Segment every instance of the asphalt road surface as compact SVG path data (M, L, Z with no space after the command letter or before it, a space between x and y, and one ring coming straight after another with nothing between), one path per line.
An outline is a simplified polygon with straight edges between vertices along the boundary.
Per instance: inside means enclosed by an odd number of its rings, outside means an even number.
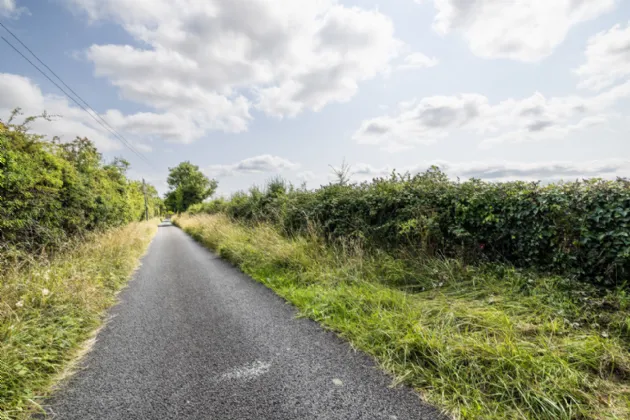
M178 228L166 225L161 227L133 280L120 296L121 302L110 311L110 319L99 334L94 349L82 360L81 367L46 404L49 419L228 419L442 419L437 411L424 403L411 389L403 387L391 388L391 378L380 371L369 357L354 351L347 343L308 320L296 318L296 311L271 291L243 274L196 243Z

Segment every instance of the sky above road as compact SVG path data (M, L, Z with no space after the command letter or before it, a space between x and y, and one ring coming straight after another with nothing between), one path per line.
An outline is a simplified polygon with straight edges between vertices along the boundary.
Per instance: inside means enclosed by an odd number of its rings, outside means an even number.
M91 138L108 159L121 155L132 163L131 177L144 177L164 192L168 168L188 159L218 181L223 195L279 175L295 183L315 187L330 180L330 165L339 166L343 158L351 165L352 179L359 181L389 174L391 170L417 172L437 163L452 177L503 180L519 179L568 180L584 177L630 177L630 1L620 0L41 0L0 0L0 21L152 163L144 163L5 43L0 43L0 118L5 119L12 108L21 107L27 116L46 112L55 115L52 122L36 121L33 130L71 140L77 135ZM2 27L0 33L17 47L21 47Z

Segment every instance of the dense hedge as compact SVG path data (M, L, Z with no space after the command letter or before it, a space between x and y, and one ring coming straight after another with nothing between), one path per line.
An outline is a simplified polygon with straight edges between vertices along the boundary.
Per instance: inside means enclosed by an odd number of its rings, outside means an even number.
M109 164L104 164L96 148L88 139L78 138L70 143L51 141L27 132L25 126L0 124L0 255L5 257L13 252L32 252L56 247L71 237L90 231L118 225L141 219L144 215L144 200L141 182L128 180L125 174L129 164L120 158ZM157 214L161 208L161 202L154 187L148 186L151 216Z
M490 183L477 180L453 182L435 167L424 173L413 176L394 175L368 183L345 185L327 185L313 191L292 188L279 180L272 181L265 190L253 188L247 193L237 193L228 200L217 200L190 208L191 212L224 212L237 219L269 221L283 227L288 234L301 233L316 225L329 239L346 238L361 238L370 244L390 249L404 247L422 248L427 253L509 262L521 267L530 267L577 277L598 283L619 284L630 278L630 182L621 178L615 181L593 180L547 185L529 182Z

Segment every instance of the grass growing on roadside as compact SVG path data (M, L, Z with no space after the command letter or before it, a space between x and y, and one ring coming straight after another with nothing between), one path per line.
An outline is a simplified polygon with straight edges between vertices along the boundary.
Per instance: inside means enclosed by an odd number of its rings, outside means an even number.
M303 315L312 318L346 338L356 347L372 355L399 381L413 386L429 401L449 411L454 417L469 419L624 419L630 417L630 353L630 298L623 289L605 291L584 284L577 290L574 282L558 277L543 277L501 266L468 267L457 261L401 254L394 257L377 251L367 252L359 245L350 243L333 247L322 242L317 236L286 238L268 225L245 226L231 221L223 215L178 217L175 222L195 238L295 305Z
M101 323L103 312L115 302L115 295L126 283L157 230L157 223L152 221L132 224L103 233L90 234L85 240L70 247L61 254L51 258L40 258L2 272L2 281L0 285L0 419L24 418L40 397L46 394L55 376L60 374L69 361L75 356L80 346Z

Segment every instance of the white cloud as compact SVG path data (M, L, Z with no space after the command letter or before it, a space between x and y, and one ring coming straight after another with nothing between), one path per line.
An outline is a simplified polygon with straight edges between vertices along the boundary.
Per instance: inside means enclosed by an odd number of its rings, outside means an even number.
M480 145L484 147L490 147L497 144L541 141L567 138L570 134L596 126L605 124L615 113L613 107L620 100L630 96L630 81L595 96L587 97L573 96L545 98L542 94L537 93L531 97L521 101L509 100L499 103L493 110L486 121L481 122L488 127L484 132L499 133L495 135L487 135Z
M277 173L286 170L291 170L299 168L300 165L283 158L276 156L266 154L245 159L237 163L226 165L213 165L209 166L207 172L215 176L229 176L237 174L250 173Z
M148 112L140 112L135 114L125 115L116 110L107 111L105 119L117 129L143 137L161 138L171 143L191 143L203 136L208 129L222 129L226 131L237 132L245 130L246 122L236 115L232 116L227 115L220 118L213 118L207 114L217 114L217 109L185 112L178 111L160 113ZM240 109L237 106L235 113Z
M17 8L15 1L16 0L0 0L0 15L4 16L7 15L14 13Z
M487 58L505 58L528 62L537 61L551 54L555 48L563 42L570 29L577 24L593 19L613 9L618 1L614 0L538 0L516 1L490 0L432 0L437 13L434 22L434 29L441 34L447 34L451 32L460 32L474 54Z
M457 132L470 131L483 136L482 147L489 147L495 144L540 141L564 138L570 133L605 123L613 113L610 108L620 99L630 96L630 81L593 97L569 96L548 98L538 92L524 99L509 99L492 105L485 96L478 94L464 94L453 96L437 96L424 98L419 101L410 101L401 103L396 112L363 121L353 137L358 143L377 145L386 150L398 151L410 148L418 144L429 144Z
M399 53L404 43L394 37L393 22L379 11L342 6L335 0L320 0L304 2L289 0L212 0L201 2L194 0L143 0L131 2L123 0L65 0L76 10L81 10L92 20L107 19L119 24L142 46L116 45L92 45L86 55L94 63L96 75L108 78L126 98L192 121L200 134L185 139L193 140L211 130L238 132L246 130L251 117L248 110L253 106L269 115L280 117L296 115L306 110L320 110L329 103L349 101L355 94L359 83L387 72L391 62Z
M423 98L420 102L413 101L402 103L394 115L387 115L363 121L362 125L353 136L358 143L380 145L384 148L393 151L404 150L415 144L430 144L448 135L451 130L466 127L478 119L480 115L488 112L489 107L487 98L481 95L473 94L463 94L455 96L438 96Z
M624 27L618 24L614 26L609 30L598 33L589 39L585 52L586 62L574 71L581 79L579 87L595 90L600 90L608 87L619 81L626 79L630 76L630 23Z
M423 172L432 166L437 166L451 177L459 177L464 179L473 178L502 181L511 180L541 180L545 181L556 180L569 180L598 177L605 178L626 177L630 176L630 160L611 159L607 160L578 162L554 161L532 162L528 163L520 162L484 162L452 163L444 161L427 162L416 166L396 168L396 173L402 174L406 173L415 174ZM353 165L353 180L358 181L369 180L380 177L388 177L392 172L393 168L387 167L375 167L368 164L360 163Z
M466 178L477 178L491 180L521 179L526 180L556 180L560 179L569 180L594 177L613 178L617 176L630 176L630 161L618 160L611 159L602 161L578 162L557 161L528 163L506 162L478 162L450 165L453 174ZM445 170L450 173L448 164Z
M24 7L18 7L15 0L0 0L0 17L4 17L14 19L18 18L22 13L28 13L28 9Z
M404 60L404 63L398 66L398 69L402 70L419 69L433 67L438 64L438 60L434 57L429 57L424 54L418 52L414 52L407 55Z
M37 120L30 125L33 132L42 133L51 136L59 136L62 141L71 141L78 136L87 137L95 142L100 151L120 150L121 145L104 131L89 115L79 108L70 106L66 98L54 95L44 95L38 86L31 82L28 78L12 74L0 73L0 116L4 121L8 118L12 110L18 107L22 109L24 116L41 115L44 111L54 116L53 121ZM16 122L21 123L20 118Z
M385 178L391 175L394 168L388 166L380 167L376 167L372 165L364 163L356 163L358 164L351 165L350 172L351 179L354 181L367 181L371 180L375 178Z
M86 137L94 141L100 151L121 150L122 144L108 130L98 123L83 110L75 106L64 96L42 93L41 89L28 78L14 74L0 73L0 118L6 120L15 108L21 108L25 117L39 115L45 112L52 116L52 122L39 119L29 125L33 131L51 136L59 136L62 141L71 141L77 136ZM168 113L161 114L142 112L134 114L124 115L119 110L109 110L100 116L137 149L143 153L153 150L149 145L137 142L140 137L149 140L154 137L185 143L190 142L203 135L203 131L186 115L179 115Z

